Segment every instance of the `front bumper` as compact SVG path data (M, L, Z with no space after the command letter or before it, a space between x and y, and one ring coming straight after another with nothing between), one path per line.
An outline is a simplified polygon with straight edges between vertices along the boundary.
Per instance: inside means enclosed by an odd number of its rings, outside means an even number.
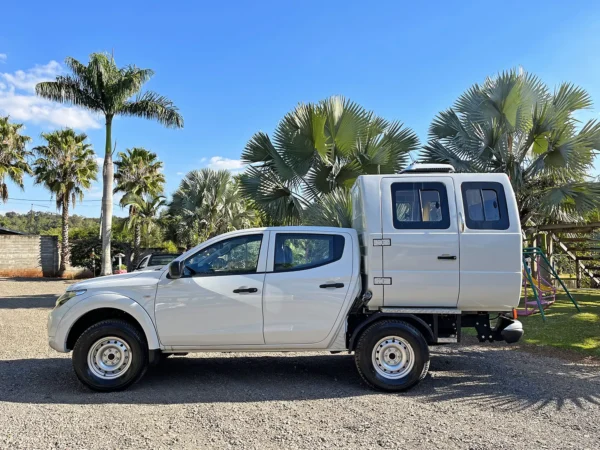
M63 333L59 332L59 326L62 319L69 309L66 305L54 309L49 313L47 322L48 342L50 347L56 351L64 353L69 352L66 348L66 337Z

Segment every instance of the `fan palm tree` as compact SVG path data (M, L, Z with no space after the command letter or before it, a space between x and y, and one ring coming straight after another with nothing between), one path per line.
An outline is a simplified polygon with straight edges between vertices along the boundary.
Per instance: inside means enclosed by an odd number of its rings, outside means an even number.
M23 189L23 175L32 173L26 158L30 155L24 146L32 139L20 133L23 125L19 124L10 123L8 115L5 117L0 117L0 199L5 203L8 199L8 187L5 180L9 179Z
M318 201L311 204L307 207L303 214L305 222L315 226L324 226L335 227L352 228L352 203L350 194L347 189L337 189L329 193L322 195Z
M238 184L227 170L216 171L208 169L190 171L182 181L178 189L173 195L173 199L169 207L169 216L173 223L174 232L176 241L185 246L190 246L224 232L251 227L256 223L257 217L256 213L240 195Z
M535 76L519 70L512 70L486 80L482 85L475 84L457 100L452 108L437 115L430 127L430 138L422 154L424 161L450 163L459 171L505 173L509 176L517 198L523 226L530 219L537 223L574 220L600 204L600 183L588 179L595 152L600 148L600 124L593 119L581 125L574 114L593 105L587 91L568 83L563 83L553 93Z
M165 182L165 178L161 171L164 164L157 159L157 155L143 148L134 148L132 149L127 149L125 153L121 152L118 155L119 159L114 163L117 169L115 175L116 185L114 192L122 192L126 194L120 201L121 206L129 206L129 219L138 212L134 204L127 204L127 196L145 197L146 195L157 196L163 192ZM134 228L134 237L133 266L137 265L140 253L141 237L141 226L139 220Z
M55 81L43 82L36 85L36 93L42 97L55 101L73 104L104 115L106 128L105 151L103 169L102 226L102 246L101 275L108 275L112 273L110 249L112 221L114 169L112 159L112 120L118 115L139 117L156 120L167 127L183 128L183 119L172 102L165 97L150 91L140 94L142 87L153 75L153 71L149 69L141 69L134 66L117 67L113 56L102 53L92 53L87 66L69 56L64 62L71 71L72 75L58 76Z
M124 204L134 208L136 213L130 216L127 222L128 228L138 229L148 235L156 224L159 216L160 210L166 203L165 196L146 194L141 195L137 194L127 194L124 198Z
M342 97L335 96L314 104L301 104L284 116L274 132L273 141L265 132L256 133L247 144L241 158L249 166L240 178L243 193L250 199L275 223L293 224L303 221L303 211L311 204L317 201L324 195L340 189L349 189L360 174L394 173L404 168L409 158L409 152L418 148L418 139L415 133L398 122L390 122Z
M42 134L42 138L48 143L33 149L38 156L33 165L36 184L43 184L56 198L56 204L58 209L62 210L62 235L61 256L59 272L63 274L70 263L69 230L69 208L71 204L75 206L77 200L82 200L86 189L91 187L92 182L96 180L98 169L94 152L91 145L85 142L88 137L84 134L77 134L73 129L66 129Z

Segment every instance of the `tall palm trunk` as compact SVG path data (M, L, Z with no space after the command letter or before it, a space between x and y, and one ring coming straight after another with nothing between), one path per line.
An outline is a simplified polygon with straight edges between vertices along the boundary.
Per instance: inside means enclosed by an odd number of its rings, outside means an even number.
M112 120L112 116L106 116L106 134L105 153L103 169L103 186L102 209L102 246L101 269L101 275L112 275L111 241L113 204L113 192L114 168L112 158L111 136Z
M134 229L134 248L133 263L135 269L136 267L139 262L141 243L141 224L137 223L136 222Z
M69 234L69 193L63 194L62 207L62 242L60 260L59 274L62 276L65 272L70 262Z

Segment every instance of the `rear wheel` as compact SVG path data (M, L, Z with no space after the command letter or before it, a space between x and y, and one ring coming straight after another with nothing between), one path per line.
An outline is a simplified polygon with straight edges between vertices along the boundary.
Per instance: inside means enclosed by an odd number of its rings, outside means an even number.
M148 349L145 339L138 329L128 322L110 319L94 324L81 335L74 346L73 355L73 365L77 376L81 382L92 389L99 391L114 391L123 389L140 379L146 371L148 364Z
M421 333L413 326L406 322L398 320L386 320L375 323L365 330L360 337L355 352L355 362L360 375L367 384L374 388L387 391L402 391L411 388L426 376L429 366L429 350L427 342Z

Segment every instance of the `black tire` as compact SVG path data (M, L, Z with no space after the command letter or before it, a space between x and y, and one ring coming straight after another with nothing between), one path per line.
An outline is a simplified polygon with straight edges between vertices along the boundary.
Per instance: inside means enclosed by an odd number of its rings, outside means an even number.
M428 344L422 334L415 327L408 323L400 320L382 320L368 327L360 336L355 352L355 363L358 371L363 380L371 387L379 390L395 392L407 390L421 381L428 372L430 360ZM402 345L411 350L414 356L414 362L411 369L404 375L399 378L393 378L393 376L400 376L404 366L399 366L398 373L385 376L381 373L385 368L378 364L380 368L376 369L373 357L381 358L378 353L374 357L373 350L385 338L394 336L402 338ZM395 358L392 351L390 357Z
M122 390L136 382L144 375L148 366L149 352L145 337L137 328L127 321L115 319L109 319L97 323L88 328L78 339L74 347L72 359L75 372L78 378L83 384L96 391L108 392ZM130 351L128 354L131 360L127 369L120 375L115 378L106 379L99 376L88 366L88 354L91 348L100 340L109 337L115 337L129 346Z

